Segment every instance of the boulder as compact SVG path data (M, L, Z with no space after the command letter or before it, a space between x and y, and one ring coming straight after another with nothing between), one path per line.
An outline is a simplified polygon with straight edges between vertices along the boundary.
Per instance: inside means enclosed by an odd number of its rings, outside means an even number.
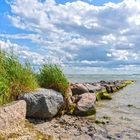
M73 84L72 83L71 88L73 95L79 94L78 95L88 92L88 91L87 87L80 83L76 83L78 84Z
M102 81L100 83L102 87L103 85L106 89L107 93L112 93L117 91L119 89L117 88L118 82L116 86L116 82L112 81L108 82Z
M87 87L88 91L88 92L93 93L98 92L96 91L101 91L103 87L98 84L99 85L87 84L83 84Z
M19 98L25 100L27 104L27 117L39 118L44 119L48 119L53 117L58 113L59 109L63 106L64 102L64 100L62 94L54 90L50 89L45 89L41 88L34 92L32 92L25 94Z
M106 84L106 85L103 86L106 88L107 93L113 93L114 91L113 90L113 86L111 85Z
M75 109L74 114L80 116L85 116L95 114L96 111L95 108L96 95L94 94L89 93L85 93L81 95L79 95L77 105Z
M19 100L21 101L16 101L11 103L4 106L1 106L0 109L0 134L4 134L6 135L12 133L14 133L24 127L24 124L26 116L26 102L23 100Z

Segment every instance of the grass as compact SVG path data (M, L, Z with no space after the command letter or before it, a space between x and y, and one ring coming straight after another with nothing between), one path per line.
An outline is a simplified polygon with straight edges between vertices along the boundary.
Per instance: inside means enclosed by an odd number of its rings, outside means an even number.
M37 80L35 75L31 68L30 64L29 63L25 63L23 66L19 61L18 58L17 58L13 55L8 54L4 52L0 51L0 105L17 99L19 95L24 93L27 92L31 91L37 88L38 86Z
M67 92L69 85L69 83L67 79L63 73L61 68L58 66L54 64L43 65L43 66L40 70L39 74L34 73L34 71L32 71L31 66L28 62L26 62L23 64L21 64L16 56L0 51L0 105L3 104L13 101L18 99L19 95L32 91L38 87L49 88L53 89L62 93L65 97L67 96Z
M40 72L38 76L39 85L44 88L50 88L62 93L64 97L65 96L66 97L67 96L67 92L69 85L69 83L66 77L63 73L61 68L57 65L53 64L45 64L40 70Z

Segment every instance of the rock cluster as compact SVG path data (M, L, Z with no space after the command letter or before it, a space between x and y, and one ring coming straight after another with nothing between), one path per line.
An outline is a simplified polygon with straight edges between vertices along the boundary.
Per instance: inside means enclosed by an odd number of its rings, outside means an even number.
M71 88L72 94L70 103L71 103L70 107L71 107L73 103L74 110L73 108L69 108L71 113L73 111L74 114L80 116L85 116L94 114L96 112L95 109L95 101L97 101L103 99L112 99L111 94L121 89L127 85L132 83L133 81L118 80L116 81L112 81L106 82L108 81L103 81L91 83L79 83L71 84ZM72 111L70 110L72 109Z
M115 92L120 89L126 86L130 81L120 80L116 80L118 81L112 81L106 82L108 81L103 81L91 83L82 83L84 84L79 83L71 84L71 88L73 95L78 95L89 92L90 93L104 92L111 93Z
M69 91L68 96L65 100L61 93L58 92L51 89L39 89L36 91L24 94L19 98L25 100L27 104L27 111L26 116L29 117L45 119L50 119L57 115L57 114L61 108L67 106L67 113L72 114L74 114L78 116L85 116L94 114L96 112L95 105L96 100L105 99L111 99L111 93L113 93L122 88L128 84L128 81L111 81L113 82L99 81L101 82L87 83L79 83L71 84L68 91ZM66 101L68 102L66 106Z
M93 135L94 135L96 130L95 129L95 124L93 119L90 123L89 120L90 119L83 117L77 117L68 115L64 115L59 118L55 118L50 121L43 121L41 122L37 120L32 120L34 119L30 120L35 124L36 128L45 134L49 135L53 135L53 139L56 140L88 140L92 140Z

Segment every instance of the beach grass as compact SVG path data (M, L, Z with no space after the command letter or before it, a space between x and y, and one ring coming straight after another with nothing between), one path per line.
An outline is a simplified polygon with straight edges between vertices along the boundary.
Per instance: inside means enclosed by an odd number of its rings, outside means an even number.
M38 86L37 80L35 75L31 68L30 64L26 62L24 65L21 64L16 56L6 53L2 51L0 51L0 104L3 104L17 99L20 94L31 91L37 88Z
M62 70L61 67L55 64L45 64L40 70L40 74L39 72L38 77L39 85L44 88L50 88L62 93L64 95L62 96L67 96L67 93L66 95L69 85L69 83L65 75L64 75Z

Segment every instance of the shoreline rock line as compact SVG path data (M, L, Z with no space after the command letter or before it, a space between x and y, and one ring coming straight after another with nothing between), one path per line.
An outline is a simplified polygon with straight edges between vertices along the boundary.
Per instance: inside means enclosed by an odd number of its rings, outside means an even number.
M71 83L70 88L72 92L72 96L69 97L70 102L70 106L76 107L71 109L74 111L71 111L70 109L71 114L74 114L80 116L84 116L91 115L97 112L95 107L96 101L103 100L111 100L112 98L112 93L114 93L125 87L129 84L135 83L133 82L135 81L127 80L117 80L115 81L103 81L91 83L78 83L72 84ZM78 114L77 112L77 108L80 108L78 110ZM94 98L94 101L92 101L93 99L91 98ZM81 100L82 100L82 106L81 104ZM79 103L81 106L81 107L79 107ZM91 106L93 107L88 107ZM80 97L80 101L79 99ZM81 99L82 97L83 99Z
M69 114L79 116L86 116L91 115L96 113L96 101L107 99L109 100L112 99L112 93L116 92L129 84L133 83L133 81L123 80L118 80L116 81L103 81L91 83L80 83L70 84L70 86L66 97L63 97L61 93L51 89L40 88L33 92L27 93L21 96L20 99L25 100L27 104L27 110L26 117L29 118L29 117L43 119L50 119L62 113L62 115L65 114Z
M79 116L84 116L91 115L96 113L96 101L98 101L104 99L108 99L108 100L112 99L112 93L119 91L121 89L129 84L131 84L135 81L121 80L117 80L115 81L104 81L89 83L71 83L66 97L64 97L61 93L56 91L52 89L48 89L42 88L36 90L36 91L28 93L22 95L19 99L24 100L25 100L27 104L26 117L28 118L33 117L31 118L47 119L51 119L57 115L58 113L63 112L62 114L69 114Z

